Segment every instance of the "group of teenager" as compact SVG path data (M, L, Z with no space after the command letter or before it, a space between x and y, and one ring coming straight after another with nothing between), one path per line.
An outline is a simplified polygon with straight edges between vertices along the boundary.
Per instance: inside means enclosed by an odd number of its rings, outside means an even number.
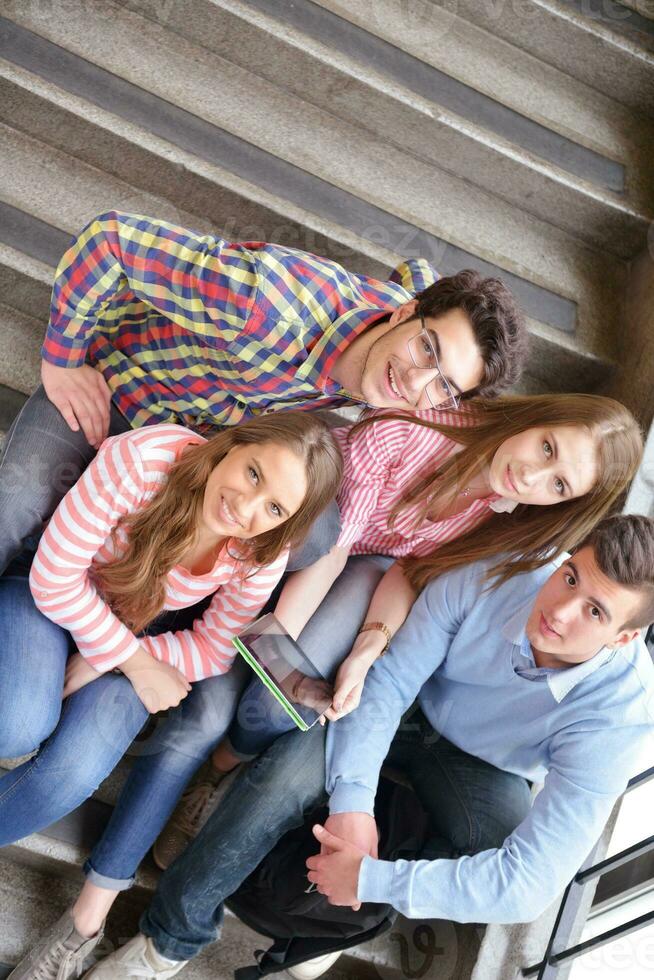
M612 399L590 394L502 395L519 379L526 352L525 324L507 287L469 270L440 279L424 260L408 260L384 282L350 272L334 261L272 243L230 243L139 215L108 212L93 219L65 252L57 271L42 358L42 386L27 400L7 436L0 472L0 623L0 757L27 759L0 777L0 846L41 830L82 804L115 767L151 716L163 711L142 735L111 819L86 862L81 895L11 973L12 980L66 980L77 975L100 941L109 910L151 847L164 872L137 935L85 973L96 980L173 977L219 934L223 903L285 834L321 801L329 800L329 819L318 827L307 878L334 905L386 902L408 916L479 922L532 920L555 899L594 845L616 800L652 750L654 672L641 630L654 620L654 520L614 513L642 458L640 427L627 409ZM302 733L235 653L231 637L270 608L331 685L327 724ZM429 846L419 860L379 861L374 805L380 769L385 762L409 779L429 820ZM293 692L299 702L312 703L324 682L315 677ZM323 410L345 405L364 408L357 422ZM225 793L221 780L237 768Z

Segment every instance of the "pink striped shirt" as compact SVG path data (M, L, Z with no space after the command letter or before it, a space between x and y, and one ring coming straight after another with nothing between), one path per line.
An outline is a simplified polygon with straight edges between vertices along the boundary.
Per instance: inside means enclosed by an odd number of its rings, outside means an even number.
M89 573L93 561L103 565L116 556L110 535L120 518L147 504L167 478L168 471L187 445L207 440L180 425L162 424L141 428L107 439L83 475L59 505L43 534L30 573L31 590L39 610L71 633L79 650L96 670L102 673L122 664L141 647L157 659L174 665L192 682L228 671L234 659L231 637L258 614L283 574L287 561L288 550L270 565L253 570L244 579L239 559L229 556L238 553L238 545L233 539L224 544L213 568L206 574L194 575L181 565L174 566L167 578L164 610L183 609L214 593L209 607L190 629L139 638L120 621L100 595ZM128 537L122 527L118 533L118 551L122 553Z
M333 430L344 457L344 476L337 498L341 515L342 528L337 544L350 550L350 554L380 554L398 558L409 555L422 556L429 554L442 544L462 535L492 516L491 504L500 497L495 493L486 498L471 500L469 507L460 513L439 521L423 520L416 528L415 524L419 508L416 504L400 512L392 529L387 525L390 512L417 478L436 468L462 447L436 430L414 424L408 419L399 421L380 421L361 429L348 441L349 426ZM418 417L455 425L465 425L469 417L463 409L455 412L424 410L415 413ZM383 416L384 410L373 410L365 413L365 417Z

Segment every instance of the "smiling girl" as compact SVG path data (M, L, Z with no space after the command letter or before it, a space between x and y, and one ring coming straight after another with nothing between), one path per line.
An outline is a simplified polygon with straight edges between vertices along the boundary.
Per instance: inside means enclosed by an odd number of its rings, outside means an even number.
M4 628L1 673L12 680L0 687L0 756L26 755L47 738L37 755L0 779L0 844L16 840L60 818L85 799L116 764L151 713L180 704L196 681L223 680L219 717L211 720L216 732L229 721L241 679L231 677L233 634L259 613L284 571L290 546L299 542L336 491L342 471L341 455L326 425L308 414L288 412L225 429L209 441L178 425L155 425L107 439L83 476L65 497L44 532L27 580L10 568L0 583L0 615Z

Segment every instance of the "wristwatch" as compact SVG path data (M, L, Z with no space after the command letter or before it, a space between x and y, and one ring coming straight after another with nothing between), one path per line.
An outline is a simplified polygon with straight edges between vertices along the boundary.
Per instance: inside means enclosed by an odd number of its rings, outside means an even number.
M390 630L387 625L379 621L375 622L367 622L360 628L359 633L360 634L367 631L373 630L380 631L385 635L386 639L385 645L378 656L383 656L389 648L392 636Z

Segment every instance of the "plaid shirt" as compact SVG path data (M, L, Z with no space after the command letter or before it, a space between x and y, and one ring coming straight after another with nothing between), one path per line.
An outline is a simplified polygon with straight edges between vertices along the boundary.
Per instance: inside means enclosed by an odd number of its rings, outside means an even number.
M294 407L337 406L352 399L329 375L332 365L349 344L369 326L439 278L426 260L407 260L384 282L350 273L337 263L299 250L262 242L232 243L143 216L110 211L93 219L72 243L59 264L54 284L50 319L42 351L43 358L58 366L77 367L87 362L100 370L112 391L114 402L134 427L163 421L178 422L199 430L215 425L233 424L262 411Z

